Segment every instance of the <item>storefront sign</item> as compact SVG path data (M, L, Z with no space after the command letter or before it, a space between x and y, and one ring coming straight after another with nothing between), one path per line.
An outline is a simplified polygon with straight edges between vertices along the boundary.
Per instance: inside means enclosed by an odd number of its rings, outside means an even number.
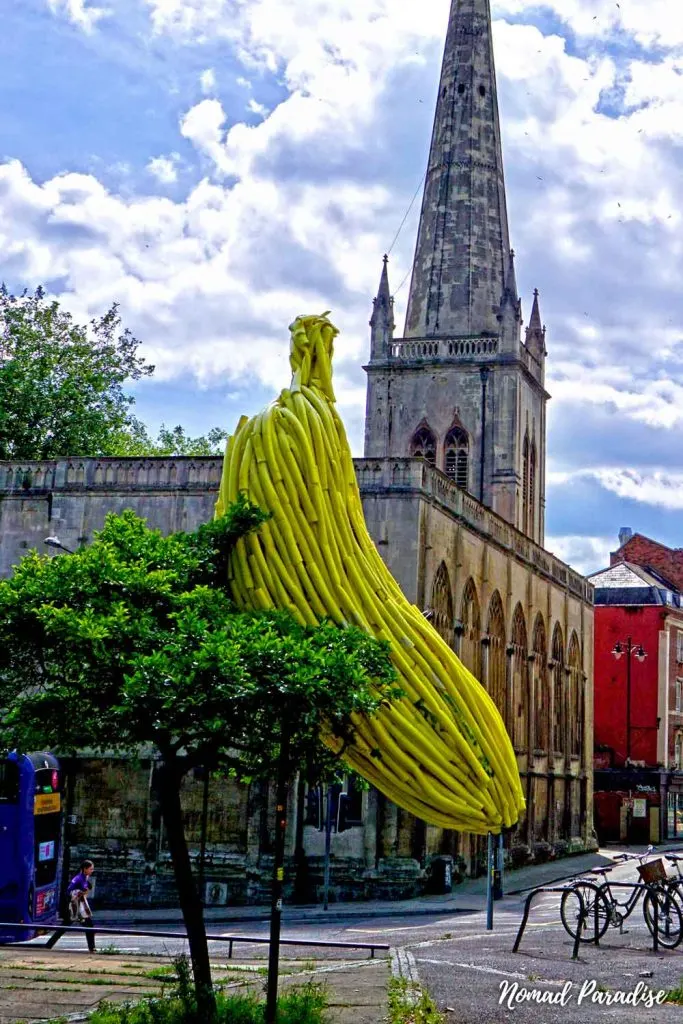
M647 799L633 799L633 818L647 818Z

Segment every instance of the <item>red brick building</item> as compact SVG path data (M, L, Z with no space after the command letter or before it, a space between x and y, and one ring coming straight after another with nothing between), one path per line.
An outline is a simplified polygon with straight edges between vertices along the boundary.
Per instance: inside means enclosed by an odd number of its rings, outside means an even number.
M610 567L589 577L595 588L595 634L594 657L595 689L594 733L595 749L595 825L600 841L623 840L636 843L683 837L683 550L672 549L626 529L620 533L621 547L612 555Z

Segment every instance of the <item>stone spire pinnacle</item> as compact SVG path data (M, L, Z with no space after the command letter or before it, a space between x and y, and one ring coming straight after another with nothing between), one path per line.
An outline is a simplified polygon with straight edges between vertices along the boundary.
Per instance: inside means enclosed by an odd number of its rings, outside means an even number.
M389 346L395 330L394 309L394 300L390 292L388 273L388 255L383 256L383 266L378 293L373 300L373 312L370 320L371 334L371 359L387 358Z
M529 323L526 330L525 343L527 348L538 361L542 362L546 355L545 341L546 333L546 329L541 320L539 298L539 292L536 288L534 291L534 300Z
M506 289L510 251L491 25L490 0L452 0L406 320L405 338L428 338L501 333L500 304ZM505 341L503 347L516 348L519 338Z

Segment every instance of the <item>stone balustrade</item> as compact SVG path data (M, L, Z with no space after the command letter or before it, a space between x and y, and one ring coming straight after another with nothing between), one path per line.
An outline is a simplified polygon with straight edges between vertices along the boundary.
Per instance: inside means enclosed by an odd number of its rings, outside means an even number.
M91 493L105 499L107 494L137 494L151 497L156 493L190 492L212 494L218 491L222 470L222 457L171 457L167 458L91 458L36 461L0 462L0 498L66 494L74 495ZM458 487L449 478L420 459L356 459L355 464L360 491L365 494L399 490L421 494L432 500L501 547L509 551L583 600L593 603L593 586L582 577Z
M422 361L440 359L475 359L498 354L499 339L495 337L466 336L448 339L422 338L398 339L390 343L389 352L391 358L406 361L417 360Z
M361 493L365 495L400 490L420 495L437 502L446 510L502 548L513 552L519 558L585 602L593 604L594 588L587 580L553 555L539 546L456 485L453 481L421 459L400 458L396 459L355 459L356 473Z

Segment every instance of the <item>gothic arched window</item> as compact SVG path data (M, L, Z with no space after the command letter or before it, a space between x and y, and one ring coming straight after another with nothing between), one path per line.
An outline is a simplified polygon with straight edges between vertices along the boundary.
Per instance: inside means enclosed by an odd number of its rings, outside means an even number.
M535 748L547 752L549 745L549 722L550 702L547 671L547 665L548 659L545 627L543 619L540 612L536 619L533 638L534 668L534 716Z
M553 732L553 746L555 753L561 754L565 753L566 739L566 723L565 690L563 678L564 672L564 647L562 630L558 622L553 633L552 651L553 673L553 705L554 709Z
M488 617L487 632L489 639L489 693L501 714L509 730L506 709L506 637L504 611L499 593L496 591L490 601Z
M573 632L569 646L567 657L567 665L569 672L569 752L571 756L580 757L582 752L584 710L583 705L583 694L580 646L576 632Z
M528 646L526 624L521 604L517 604L513 618L511 643L513 648L512 703L512 736L514 747L518 750L525 750L528 746L529 675Z
M476 587L472 578L470 576L463 593L460 616L463 630L461 643L460 658L463 663L477 679L481 679L481 631L480 610Z
M523 444L522 479L522 507L521 528L523 532L527 531L529 508L529 458L530 452L528 431L526 432Z
M536 471L537 467L537 452L535 439L531 446L530 454L529 473L529 498L528 519L527 532L530 537L534 538L535 516Z
M447 435L445 442L445 473L453 479L458 487L468 489L469 438L465 430L456 426L451 429Z
M449 574L446 566L443 561L437 570L432 589L431 608L433 612L432 624L449 646L453 647L454 631L453 600Z
M436 458L436 437L427 424L422 424L417 430L413 436L411 443L411 456L416 457L421 457L431 464L435 466Z

